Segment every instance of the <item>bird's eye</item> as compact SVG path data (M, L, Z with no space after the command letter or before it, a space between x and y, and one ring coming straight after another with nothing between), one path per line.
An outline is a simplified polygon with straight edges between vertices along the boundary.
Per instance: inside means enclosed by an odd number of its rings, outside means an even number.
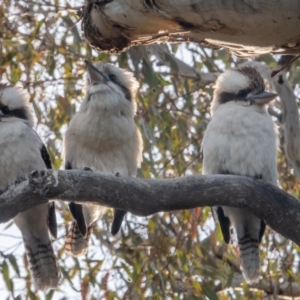
M5 106L1 108L2 113L5 114L9 114L10 112L9 108L6 106Z
M237 94L237 95L239 98L243 98L247 96L249 92L249 90L245 89L244 90L240 90Z
M112 75L109 75L109 79L113 82L116 82L116 76L114 74L110 74Z

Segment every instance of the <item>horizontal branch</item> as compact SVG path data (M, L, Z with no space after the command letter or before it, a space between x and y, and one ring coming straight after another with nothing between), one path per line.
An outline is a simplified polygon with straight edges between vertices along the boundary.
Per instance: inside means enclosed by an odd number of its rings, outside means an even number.
M82 20L82 27L86 38L91 45L101 52L109 52L114 53L126 50L130 47L137 45L148 45L155 42L195 42L205 46L226 48L239 56L251 56L266 53L274 53L291 54L300 53L300 43L298 30L300 23L298 16L299 4L298 0L287 0L278 2L271 0L228 0L224 1L216 0L201 0L196 1L182 0L164 0L156 1L134 0L87 0L85 6L79 10L78 14Z
M300 245L300 203L293 197L272 184L246 177L229 175L214 175L190 176L173 179L141 179L129 177L118 177L97 172L93 173L73 170L69 171L60 171L47 170L31 172L29 179L9 189L0 196L0 222L5 222L12 218L20 212L39 204L46 203L48 199L99 204L110 207L122 209L140 216L147 216L155 213L194 208L202 206L208 206L223 205L243 208L263 219L271 228Z

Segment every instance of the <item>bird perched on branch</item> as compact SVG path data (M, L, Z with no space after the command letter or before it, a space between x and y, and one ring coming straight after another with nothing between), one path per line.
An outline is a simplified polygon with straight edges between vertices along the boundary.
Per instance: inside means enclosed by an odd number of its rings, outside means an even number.
M260 74L253 67L243 67L236 69L231 69L220 75L217 81L211 108L212 118L206 130L203 140L203 174L232 174L246 176L270 182L277 186L277 163L276 159L277 145L277 136L275 126L265 106L278 95L277 94L266 92L264 82ZM241 265L243 274L248 283L257 281L259 276L259 246L265 230L265 222L247 211L239 208L221 206L213 208L213 212L218 218L225 243L230 243L230 227L232 226L237 236ZM239 197L233 193L232 197Z
M79 110L72 119L64 139L64 160L66 169L81 169L88 168L110 174L124 176L135 176L142 159L142 150L143 146L140 133L135 124L134 119L136 108L135 97L138 85L132 74L113 65L99 62L94 65L86 60L87 73L84 99ZM107 212L108 208L103 206L88 204L83 205L70 203L69 208L75 220L72 224L67 236L66 249L68 253L74 256L78 256L86 253L89 239L95 222ZM115 208L111 232L114 236L119 230L126 212Z
M32 115L29 106L29 96L26 90L10 85L6 85L0 84L0 188L1 193L6 189L20 180L25 179L31 171L36 170L51 169L51 163L49 155L46 148L37 134L32 128L34 124ZM36 206L18 214L13 220L21 232L31 271L35 288L39 290L45 290L49 288L54 288L58 285L59 277L59 271L49 235L49 234L56 239L57 229L54 202L47 204L43 204Z

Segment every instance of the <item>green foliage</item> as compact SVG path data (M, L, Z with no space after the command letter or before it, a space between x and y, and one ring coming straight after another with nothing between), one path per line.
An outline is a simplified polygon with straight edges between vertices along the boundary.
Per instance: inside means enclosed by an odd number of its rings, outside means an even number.
M36 129L47 145L55 168L61 168L62 138L69 121L79 105L83 95L84 58L96 61L107 61L132 71L141 85L137 98L138 107L136 120L144 139L144 160L137 176L147 178L159 178L176 177L201 173L201 142L205 128L210 119L209 108L213 90L212 86L203 87L196 79L180 76L177 63L172 54L197 70L204 72L218 72L242 62L224 50L206 50L194 44L168 45L169 52L163 65L143 47L136 47L118 56L97 53L85 42L80 29L80 23L74 26L77 18L72 7L81 5L82 1L45 0L37 1L4 1L0 8L1 29L0 34L0 82L20 83L29 91L37 121ZM64 250L65 234L72 218L65 204L61 203L58 210L59 218L59 237L54 243L62 275L61 285L57 290L35 293L31 285L28 264L18 232L15 227L3 226L0 235L8 242L0 245L0 291L1 299L110 299L259 299L263 292L253 291L245 284L239 289L225 290L233 285L236 273L240 273L236 246L224 246L219 226L215 228L209 208L199 208L194 210L157 214L149 218L128 217L120 238L110 237L109 229L112 219L111 212L99 222L92 239L88 254L80 258L68 257ZM267 280L299 282L299 247L268 230L261 247L262 274ZM283 188L296 196L300 196L300 186L289 165L282 147L278 159L279 178ZM290 72L290 80L297 91L299 79L299 63L295 63ZM258 58L272 67L277 63L269 54ZM276 102L274 107L281 112L280 102ZM16 246L11 233L19 238ZM275 121L280 124L279 120L274 116Z

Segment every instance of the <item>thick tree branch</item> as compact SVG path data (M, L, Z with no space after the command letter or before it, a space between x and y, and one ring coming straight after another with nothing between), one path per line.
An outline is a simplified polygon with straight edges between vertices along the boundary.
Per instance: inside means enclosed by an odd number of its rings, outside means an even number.
M243 208L265 220L269 226L279 233L300 245L300 204L295 198L269 183L264 182L246 177L227 175L191 176L180 178L159 180L153 179L149 180L127 177L118 177L101 173L95 173L80 171L58 171L46 170L44 171L35 171L29 176L29 180L23 182L15 187L11 188L0 196L0 222L5 222L12 218L18 213L36 205L47 202L47 199L55 199L67 201L87 202L125 210L140 216L147 216L158 212L188 209L204 206L224 205Z
M291 54L300 53L300 42L299 31L300 21L298 17L299 7L299 0L288 0L276 2L272 0L229 0L225 1L217 0L162 0L158 1L134 0L86 0L86 5L77 13L82 19L82 27L89 43L100 51L115 52L123 51L134 45L146 45L157 41L172 42L192 41L206 46L219 47L225 47L237 55L246 56L258 55L264 53L280 53Z

